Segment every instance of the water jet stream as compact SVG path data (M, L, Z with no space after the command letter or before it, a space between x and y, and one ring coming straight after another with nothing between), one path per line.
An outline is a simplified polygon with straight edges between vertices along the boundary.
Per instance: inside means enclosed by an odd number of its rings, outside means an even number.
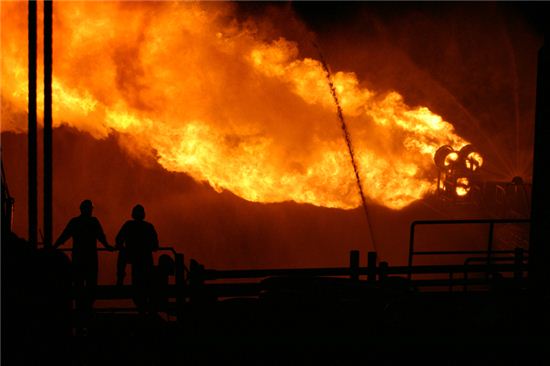
M323 67L333 100L337 109L337 114L349 152L351 163L352 164L362 204L366 218L373 250L376 252L376 247L371 224L369 218L368 210L362 184L357 163L356 161L353 147L351 137L344 118L341 106L338 99L329 68L318 46L315 45L319 52L320 61Z

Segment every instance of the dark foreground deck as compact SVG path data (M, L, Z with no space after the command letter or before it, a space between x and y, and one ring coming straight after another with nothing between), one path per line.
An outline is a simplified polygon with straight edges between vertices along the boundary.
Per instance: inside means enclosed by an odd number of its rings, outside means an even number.
M15 239L2 247L2 337L2 365L215 365L222 364L255 365L365 364L400 365L408 364L469 365L509 364L522 365L550 365L550 298L547 293L531 288L526 276L526 254L520 249L505 253L474 253L458 265L448 265L392 267L383 262L378 263L374 253L368 253L366 267L359 266L359 252L351 251L348 267L332 268L240 270L210 270L192 260L185 267L182 255L174 252L176 268L164 291L157 295L169 301L154 315L140 315L133 306L131 286L99 286L96 305L90 317L85 321L74 311L69 258L59 251L31 249Z
M403 364L425 360L438 361L444 365L484 365L491 364L544 365L549 363L550 343L550 302L532 304L520 293L474 293L419 293L390 298L348 299L342 301L297 299L261 299L239 298L185 306L183 315L176 321L174 316L169 321L164 317L141 317L134 313L115 312L110 309L97 311L85 335L71 336L69 354L72 364L101 365L166 365L239 363L259 365L300 364L363 364L367 361L375 361L379 364Z

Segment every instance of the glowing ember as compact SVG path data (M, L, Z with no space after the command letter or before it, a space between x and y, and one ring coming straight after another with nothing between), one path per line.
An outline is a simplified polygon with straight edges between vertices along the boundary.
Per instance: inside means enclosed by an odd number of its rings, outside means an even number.
M472 153L468 154L465 160L465 165L468 170L475 171L483 165L483 159L482 157L479 153L475 152L470 152Z
M444 165L445 167L449 167L458 160L458 153L454 152L452 152L446 156L444 161Z
M265 40L252 23L240 24L233 18L231 4L145 3L60 2L54 6L54 124L68 124L99 139L116 132L123 143L135 156L152 154L166 170L188 173L197 180L207 182L218 191L229 190L245 199L260 202L292 201L348 209L360 205L354 175L334 111L334 106L321 62L301 57L297 44L285 39ZM353 72L333 72L334 86L352 135L361 178L367 198L394 209L399 209L421 198L436 186L432 158L437 148L444 145L460 148L468 143L455 134L453 126L424 107L409 107L396 91L381 95L364 87ZM27 83L26 62L26 3L6 2L2 4L2 130L24 131L26 126L16 116L25 112ZM479 168L483 160L476 156Z
M463 178L458 178L456 182L456 188L455 188L457 196L462 197L462 196L466 196L470 190L470 183L468 179L469 178L461 177Z

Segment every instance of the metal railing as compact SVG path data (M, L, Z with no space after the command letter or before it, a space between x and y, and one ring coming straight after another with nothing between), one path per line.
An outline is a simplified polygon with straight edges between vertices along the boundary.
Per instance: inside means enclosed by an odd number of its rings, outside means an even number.
M486 274L488 279L490 275L499 277L502 275L500 273L495 271L493 265L492 267L492 262L512 262L516 268L513 272L513 278L515 282L520 282L523 278L523 272L526 267L528 259L523 248L517 248L513 251L514 255L513 256L503 257L496 257L491 258L490 262L487 262L488 270ZM464 262L465 267L472 262L486 262L488 258L482 257L469 257ZM467 280L468 278L468 272L464 270L464 279ZM467 291L467 281L464 285L464 291Z
M318 283L322 283L342 285L343 291L350 290L352 294L362 291L378 290L390 287L396 283L391 277L399 277L404 289L415 291L420 288L448 287L451 292L455 286L462 286L464 291L468 291L468 286L490 284L489 276L471 277L475 273L508 273L513 274L501 282L506 284L509 278L516 286L523 278L523 272L527 270L524 251L519 248L513 251L497 251L492 249L494 225L509 223L528 223L530 220L443 220L439 221L416 221L411 224L411 236L409 244L409 258L407 266L390 266L382 261L378 263L376 253L370 251L367 256L367 266L360 267L360 251L350 251L349 256L349 265L345 267L249 269L237 269L225 270L207 269L192 258L189 262L189 269L185 266L183 254L178 253L173 247L160 247L159 251L169 251L175 260L175 284L168 285L166 296L175 301L176 317L179 319L186 304L212 299L235 297L258 297L269 290L263 280L270 278L281 278L283 286L300 279L312 279ZM488 247L487 251L414 251L415 229L418 225L441 225L444 224L489 224ZM477 255L466 259L463 264L443 265L413 265L413 255L452 255L450 254ZM130 286L104 286L98 288L98 299L114 299L131 298L132 290ZM412 274L435 275L427 279L411 279ZM492 256L496 254L509 256L505 258ZM437 278L437 275L445 275L449 278ZM454 274L461 274L463 278L457 278ZM70 251L72 248L63 248L62 251ZM99 251L108 251L104 247Z
M191 265L190 278L190 289L191 293L195 291L212 296L257 296L262 289L261 284L258 280L275 277L286 277L290 279L311 278L343 278L364 288L375 288L384 287L387 279L391 276L401 276L402 279L406 279L411 288L443 286L447 286L451 289L456 286L463 286L466 291L468 285L488 284L488 278L470 278L467 274L497 272L510 273L514 274L514 278L519 278L518 273L523 273L527 268L524 262L523 250L515 250L516 256L505 259L510 263L497 264L493 263L485 263L487 257L483 257L483 264L471 264L477 261L477 257L467 261L463 264L449 265L419 265L411 267L407 266L390 266L385 262L376 263L376 253L368 253L368 266L360 267L357 258L358 252L354 251L350 252L350 267L303 268L285 269L246 269L222 270L206 269L197 263ZM407 277L412 273L416 274L447 275L449 279L418 279L412 280ZM208 281L227 280L230 279L252 279L256 282L238 283L210 283ZM455 278L454 274L465 274L464 278ZM366 281L361 281L361 276L366 277Z
M495 224L511 224L530 223L530 220L526 219L472 219L470 220L420 220L412 222L410 228L410 235L408 257L408 267L413 268L414 255L468 255L485 254L487 263L490 263L493 254L513 254L515 251L493 250L494 228ZM487 250L485 251L474 250L462 251L414 251L416 227L422 225L466 225L464 224L489 225L489 228L487 240ZM412 273L409 273L409 280L411 277Z

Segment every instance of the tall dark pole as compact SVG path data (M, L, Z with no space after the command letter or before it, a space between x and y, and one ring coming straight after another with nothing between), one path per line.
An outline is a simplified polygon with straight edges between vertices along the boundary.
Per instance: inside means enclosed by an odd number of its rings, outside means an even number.
M44 3L44 141L43 145L44 149L44 246L49 247L52 243L52 225L53 221L52 200L52 104L52 25L53 1L46 1Z
M37 93L37 6L36 1L29 0L28 5L28 227L29 231L28 238L30 244L36 246L37 240L37 158Z
M550 155L550 142L549 107L549 87L548 80L550 68L547 46L543 46L539 51L537 77L534 154L531 217L531 225L529 249L529 277L530 287L537 292L547 291L550 283L550 271L549 267L550 261L550 205L550 191L547 186L547 177L545 177L547 166L547 160Z

